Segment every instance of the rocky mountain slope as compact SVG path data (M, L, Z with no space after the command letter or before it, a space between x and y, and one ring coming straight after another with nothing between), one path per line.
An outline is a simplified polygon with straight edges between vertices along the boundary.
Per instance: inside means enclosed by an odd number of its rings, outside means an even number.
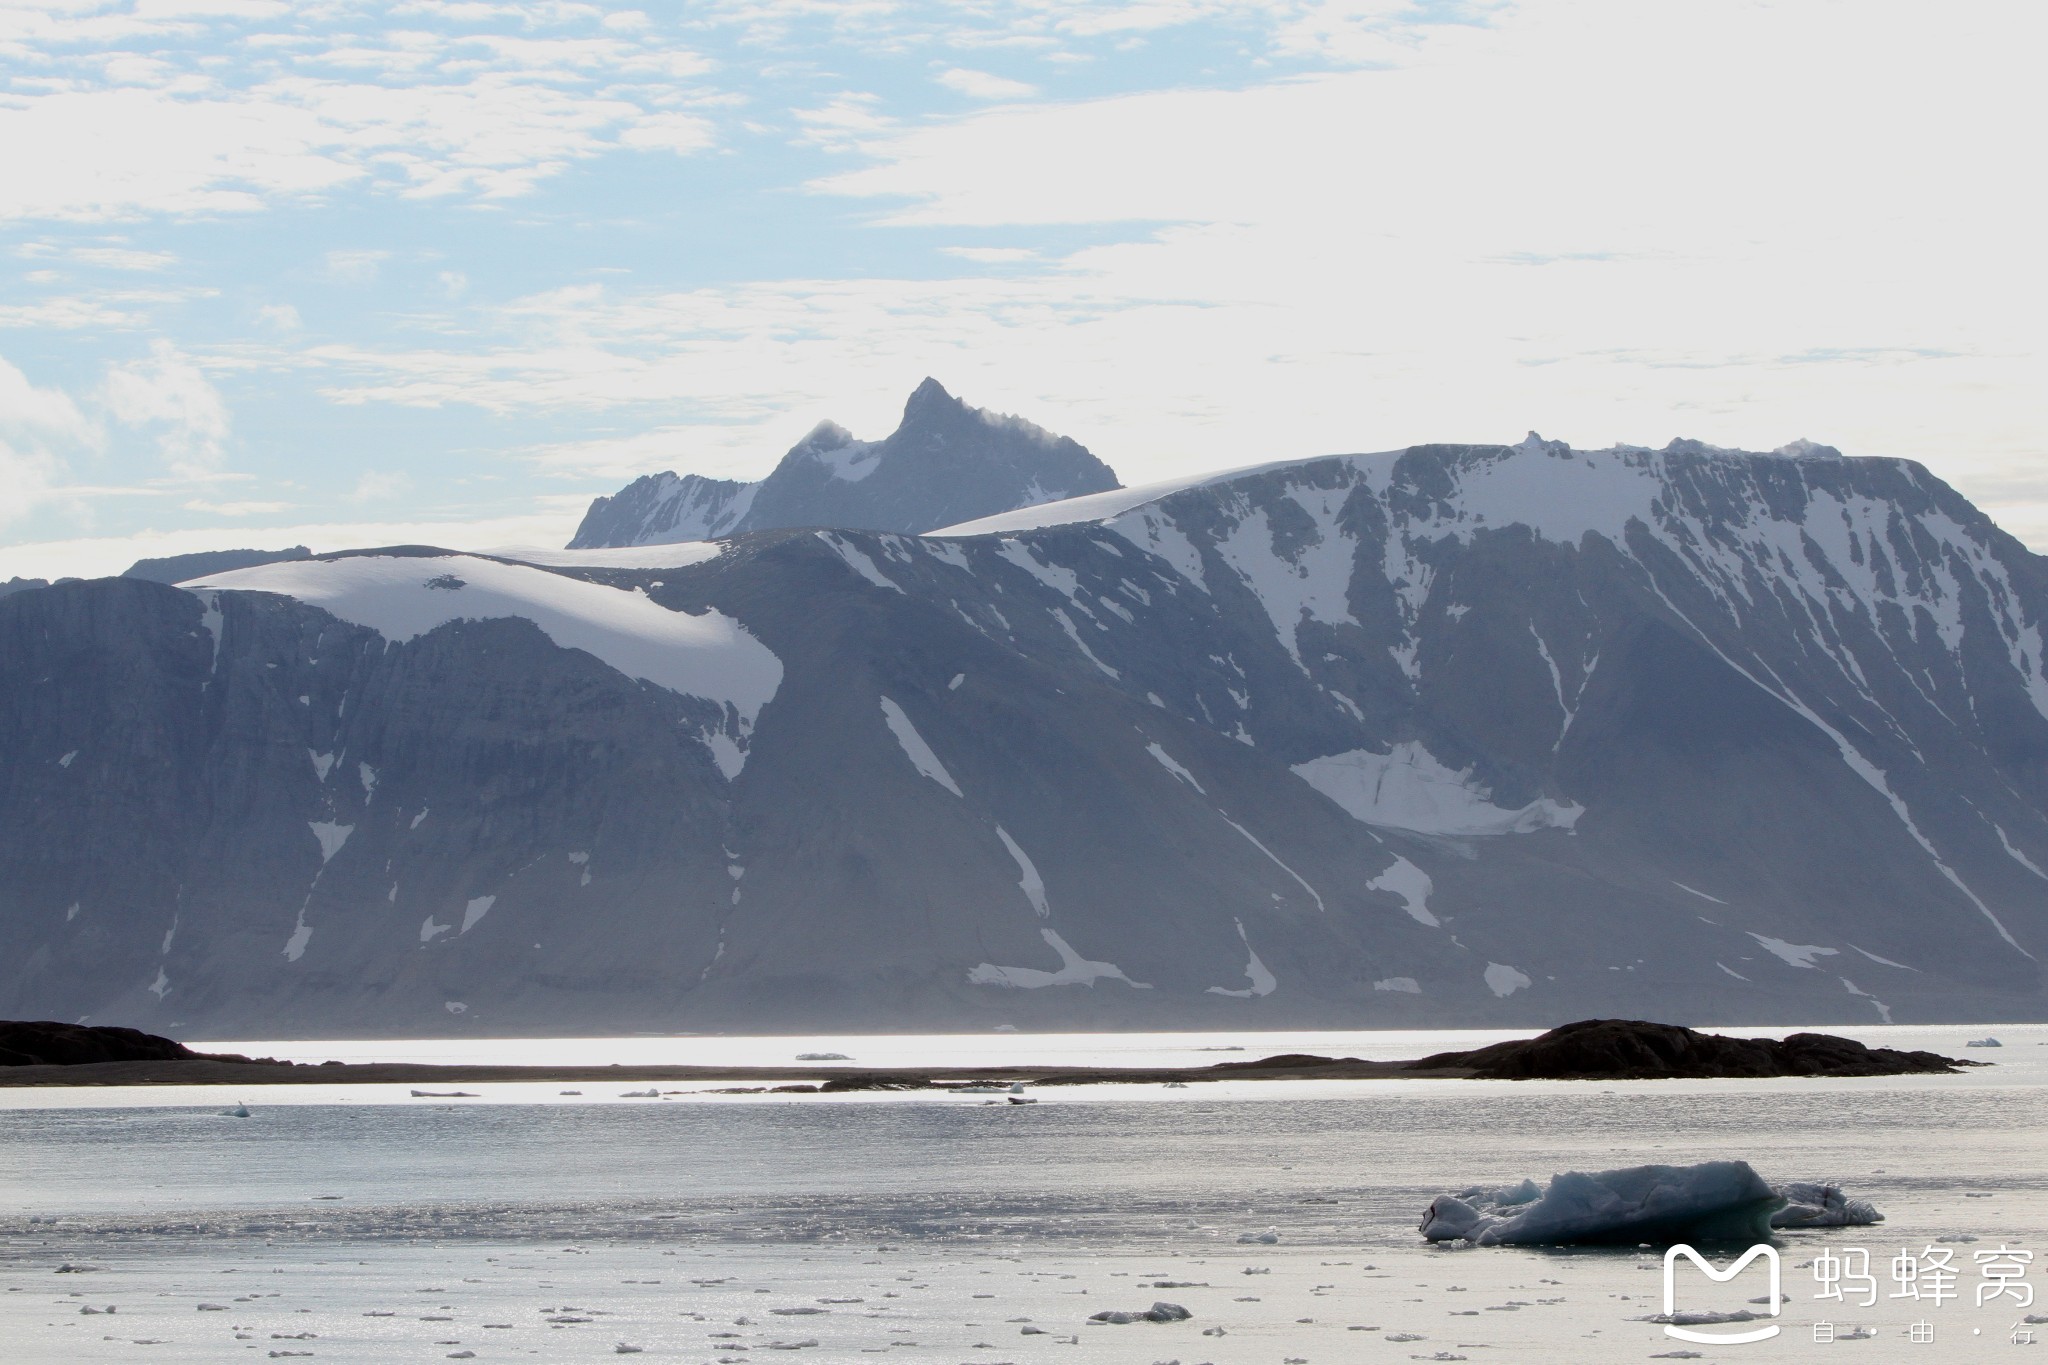
M572 549L627 546L702 540L760 530L823 526L916 533L961 520L1119 487L1114 471L1069 438L1055 436L1021 419L970 407L927 378L911 396L898 429L881 442L860 441L835 423L823 422L784 457L767 479L751 483L666 472L639 478L612 497L596 499L570 543Z
M409 548L262 566L174 588L126 579L62 585L0 600L0 923L16 948L0 971L0 1013L212 1034L683 1029L1534 1024L1597 1013L1669 1020L1811 1022L2041 1018L2048 917L2048 567L1920 466L1801 447L1764 455L1673 445L1583 452L1533 437L1517 446L1441 446L1287 463L1179 485L1108 492L916 536L847 530L762 532L719 543L553 552L517 562Z

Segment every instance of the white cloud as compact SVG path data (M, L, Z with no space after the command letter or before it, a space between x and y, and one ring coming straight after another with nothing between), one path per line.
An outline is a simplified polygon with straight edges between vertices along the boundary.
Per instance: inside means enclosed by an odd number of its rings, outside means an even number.
M297 308L290 304L272 304L259 306L254 316L259 325L280 332L291 332L299 330L303 325L303 320Z
M76 247L67 252L71 260L82 264L121 271L150 272L161 271L176 263L176 257L167 252L155 252L116 247Z
M38 387L17 367L0 357L0 526L14 523L48 503L67 472L67 456L91 450L99 444L100 432L70 397L59 389Z
M184 510L221 516L240 517L275 514L290 509L294 504L278 501L259 501L249 500L218 502L201 499L189 499L182 504Z
M386 502L410 492L414 486L412 478L404 472L368 470L361 475L349 497L351 501L362 503Z
M1018 247L978 247L950 246L941 249L946 254L977 263L988 264L1016 263L1037 259L1039 254L1034 249Z
M221 396L201 370L172 343L160 339L153 343L147 360L111 367L101 388L101 399L112 418L126 426L150 429L157 441L163 457L174 474L200 475L219 469L229 428L228 411Z
M963 68L950 68L938 74L935 79L941 86L970 98L989 101L1026 99L1038 93L1035 86L982 71Z
M697 153L716 141L711 124L679 108L709 69L706 59L646 26L608 24L595 6L494 7L482 17L514 32L429 32L413 29L331 37L247 30L296 16L287 7L221 5L110 14L0 11L0 52L24 67L53 73L41 85L17 84L0 109L0 218L91 221L246 212L280 201L313 201L356 183L422 197L459 194L496 198L519 196L572 163L619 149ZM230 71L192 40L209 32L235 44L238 62ZM128 42L153 45L146 53L119 49ZM537 25L555 30L542 37L525 32Z
M376 281L384 263L393 255L389 251L373 249L337 249L326 252L322 259L322 273L329 281L352 285L366 285Z

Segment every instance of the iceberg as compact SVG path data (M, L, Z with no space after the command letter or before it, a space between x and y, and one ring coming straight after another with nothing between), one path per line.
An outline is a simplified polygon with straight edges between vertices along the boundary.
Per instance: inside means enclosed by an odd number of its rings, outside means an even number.
M1866 1200L1850 1198L1840 1187L1826 1183L1793 1181L1774 1184L1770 1188L1786 1201L1786 1205L1771 1216L1771 1227L1795 1229L1873 1225L1884 1220L1884 1215Z
M1530 1180L1504 1187L1474 1187L1433 1199L1418 1228L1429 1241L1465 1241L1479 1246L1601 1243L1767 1241L1774 1216L1787 1202L1744 1161L1712 1161L1690 1166L1646 1165L1592 1173L1570 1172L1554 1175L1541 1190Z

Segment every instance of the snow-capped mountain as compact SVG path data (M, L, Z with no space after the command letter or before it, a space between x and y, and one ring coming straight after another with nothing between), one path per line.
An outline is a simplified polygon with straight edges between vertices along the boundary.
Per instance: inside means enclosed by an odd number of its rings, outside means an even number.
M666 472L637 479L611 498L596 498L570 543L572 550L703 540L761 530L821 526L917 533L948 523L1119 487L1114 471L1073 440L1053 435L1019 418L969 407L928 377L909 397L899 429L882 441L860 441L832 421L823 422L787 454L765 480L750 483Z
M1921 466L1800 446L1758 455L1695 445L1580 451L1533 437L1517 446L1437 446L1273 465L1175 485L1107 492L914 536L849 530L761 532L718 543L484 557L411 549L266 565L175 587L119 579L61 585L0 599L0 923L16 948L0 981L0 1012L225 1034L343 1031L1530 1024L1597 1014L1702 1021L1988 1020L2048 1016L2048 567Z

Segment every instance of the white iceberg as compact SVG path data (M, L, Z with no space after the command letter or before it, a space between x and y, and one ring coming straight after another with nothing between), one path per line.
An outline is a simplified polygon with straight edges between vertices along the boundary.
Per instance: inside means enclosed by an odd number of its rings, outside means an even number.
M1529 1180L1505 1187L1474 1187L1433 1200L1419 1226L1429 1241L1464 1241L1481 1246L1694 1241L1762 1241L1769 1238L1772 1217L1786 1201L1744 1161L1712 1161L1691 1166L1647 1165L1593 1173L1570 1172L1554 1175L1542 1190Z

